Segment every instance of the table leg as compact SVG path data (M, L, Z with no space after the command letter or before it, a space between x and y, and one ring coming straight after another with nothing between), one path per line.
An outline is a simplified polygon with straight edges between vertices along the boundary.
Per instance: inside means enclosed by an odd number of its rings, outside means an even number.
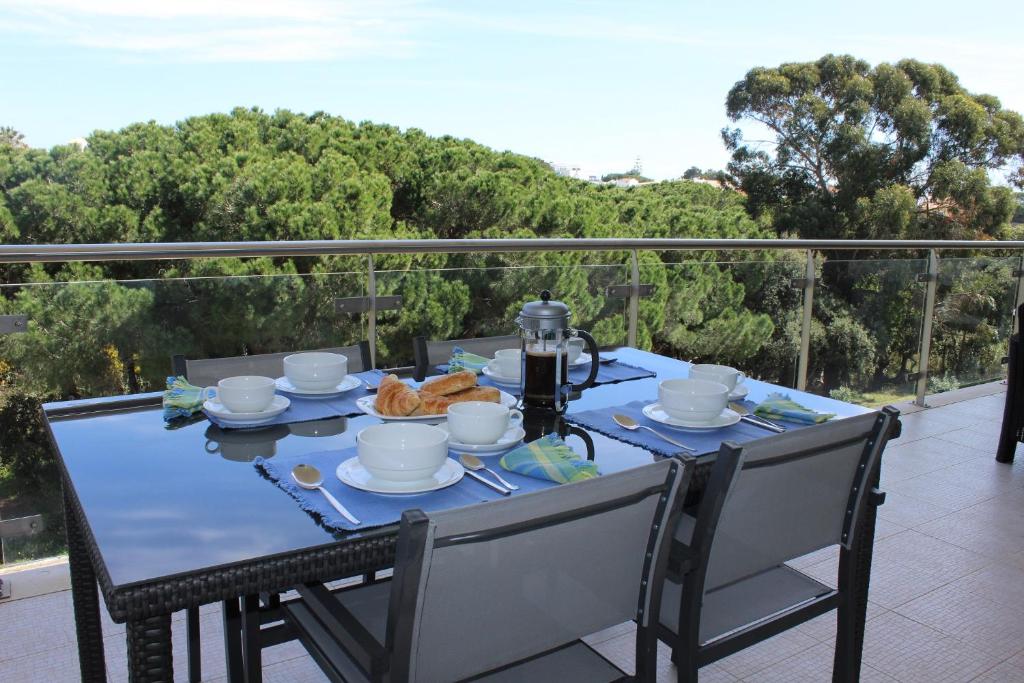
M260 630L260 604L258 595L248 595L243 598L242 630L243 640L242 644L244 661L246 683L262 683L262 668Z
M100 617L96 577L81 529L78 522L74 506L67 492L65 482L64 504L69 566L76 628L81 680L86 683L104 683L106 679L102 628Z
M245 677L241 639L242 622L238 598L222 601L223 629L227 680L231 683L242 683Z
M200 623L199 607L191 607L186 610L187 633L186 642L188 665L188 677L189 683L201 683L201 646Z
M170 613L136 620L130 620L126 626L126 631L128 654L129 680L133 683L151 683L163 682L168 683L173 681L173 666Z

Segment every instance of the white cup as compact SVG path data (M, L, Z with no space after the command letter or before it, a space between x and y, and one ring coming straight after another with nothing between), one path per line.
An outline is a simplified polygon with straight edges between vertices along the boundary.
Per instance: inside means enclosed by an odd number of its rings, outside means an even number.
M493 362L488 364L492 371L496 372L502 377L513 378L518 379L521 374L521 349L503 349L495 352Z
M347 374L347 356L326 352L307 352L289 355L283 359L283 366L285 375L291 384L297 389L309 391L325 391L337 387Z
M360 464L376 479L392 482L416 482L430 479L442 466L448 456L448 433L435 426L405 422L377 424L366 428L357 434L357 453Z
M579 359L583 352L586 343L583 339L577 338L573 338L566 341L567 355L567 359L570 364L574 363Z
M477 401L467 401L450 405L447 412L448 429L453 441L463 444L481 445L494 444L508 429L511 423L522 423L522 412L497 403Z
M671 417L689 422L700 423L710 422L726 408L730 391L726 385L717 382L695 379L672 379L663 381L659 385L659 400L664 411Z
M744 381L745 377L744 373L734 368L728 366L712 364L699 364L691 366L689 373L690 378L710 381L719 383L725 385L731 392L740 384Z
M216 388L209 387L208 391L214 389L219 402L231 412L240 413L253 413L265 411L272 403L275 393L275 380L269 377L246 375L224 378L219 381Z

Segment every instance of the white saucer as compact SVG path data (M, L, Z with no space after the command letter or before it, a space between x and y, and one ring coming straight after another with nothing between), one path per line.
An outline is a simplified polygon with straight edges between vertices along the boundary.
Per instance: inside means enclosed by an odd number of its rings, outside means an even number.
M674 428L697 431L712 430L730 426L739 422L741 418L740 414L730 409L726 409L712 420L707 422L698 422L679 419L668 415L662 408L660 403L653 403L644 407L642 411L645 416L657 422Z
M310 390L300 389L294 386L286 376L280 377L275 380L275 385L277 390L298 396L310 398L328 398L336 396L358 387L362 385L362 381L357 377L353 375L347 375L336 387L324 390Z
M732 401L741 400L747 396L749 392L749 388L742 384L738 384L729 395L728 400Z
M204 402L203 407L208 414L226 423L234 422L252 424L266 422L283 413L290 406L290 401L286 396L275 395L270 407L263 411L246 413L230 411L214 398Z
M374 478L359 462L358 457L353 457L341 463L336 470L337 477L344 483L355 488L371 492L391 494L411 494L428 492L446 487L456 483L462 479L465 471L461 464L451 458L447 458L439 470L429 479L407 482L392 482Z
M581 353L581 355L576 358L576 360L568 363L569 367L577 367L583 365L590 364L592 361L592 355L588 353Z
M375 395L367 395L356 400L356 404L358 408L367 414L385 421L431 421L438 422L446 420L446 414L411 416L389 416L383 415L377 412L374 405L376 397ZM500 403L505 406L510 408L515 407L517 403L517 399L513 396L499 389L500 397Z
M482 368L482 373L486 376L493 382L496 384L519 387L520 383L520 378L512 378L507 376L499 375L488 367L486 366Z
M495 454L507 451L520 444L526 435L524 430L519 424L511 426L494 444L464 444L456 442L453 436L449 438L449 449L454 450L480 454ZM436 425L448 433L447 422Z

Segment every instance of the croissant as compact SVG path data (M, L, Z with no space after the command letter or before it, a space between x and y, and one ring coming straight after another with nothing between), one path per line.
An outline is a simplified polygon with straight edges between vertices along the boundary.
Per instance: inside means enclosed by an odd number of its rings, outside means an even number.
M423 392L420 395L421 403L412 414L413 416L428 415L442 415L446 413L449 405L454 402L447 396L440 396L429 393Z
M374 405L376 411L382 415L398 417L408 416L419 407L421 400L420 395L405 383L400 381L395 375L387 375L380 383Z
M469 401L500 402L500 392L497 388L489 386L476 386L444 397L453 403Z
M477 376L471 371L466 370L438 377L428 380L421 385L420 391L440 396L447 395L467 389L476 386L477 382Z

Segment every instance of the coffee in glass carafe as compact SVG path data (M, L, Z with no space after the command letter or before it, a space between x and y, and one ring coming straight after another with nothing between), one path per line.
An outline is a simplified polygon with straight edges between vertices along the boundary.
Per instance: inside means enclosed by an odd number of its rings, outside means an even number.
M524 409L534 408L553 411L559 413L564 412L568 401L579 396L582 389L592 386L596 377L598 368L598 349L595 341L587 332L570 328L569 323L572 314L564 303L550 300L551 293L546 290L541 293L541 300L530 302L524 305L517 319L522 343L523 370L521 377L521 395ZM578 385L569 383L569 339L582 338L589 348L590 367L587 379Z

